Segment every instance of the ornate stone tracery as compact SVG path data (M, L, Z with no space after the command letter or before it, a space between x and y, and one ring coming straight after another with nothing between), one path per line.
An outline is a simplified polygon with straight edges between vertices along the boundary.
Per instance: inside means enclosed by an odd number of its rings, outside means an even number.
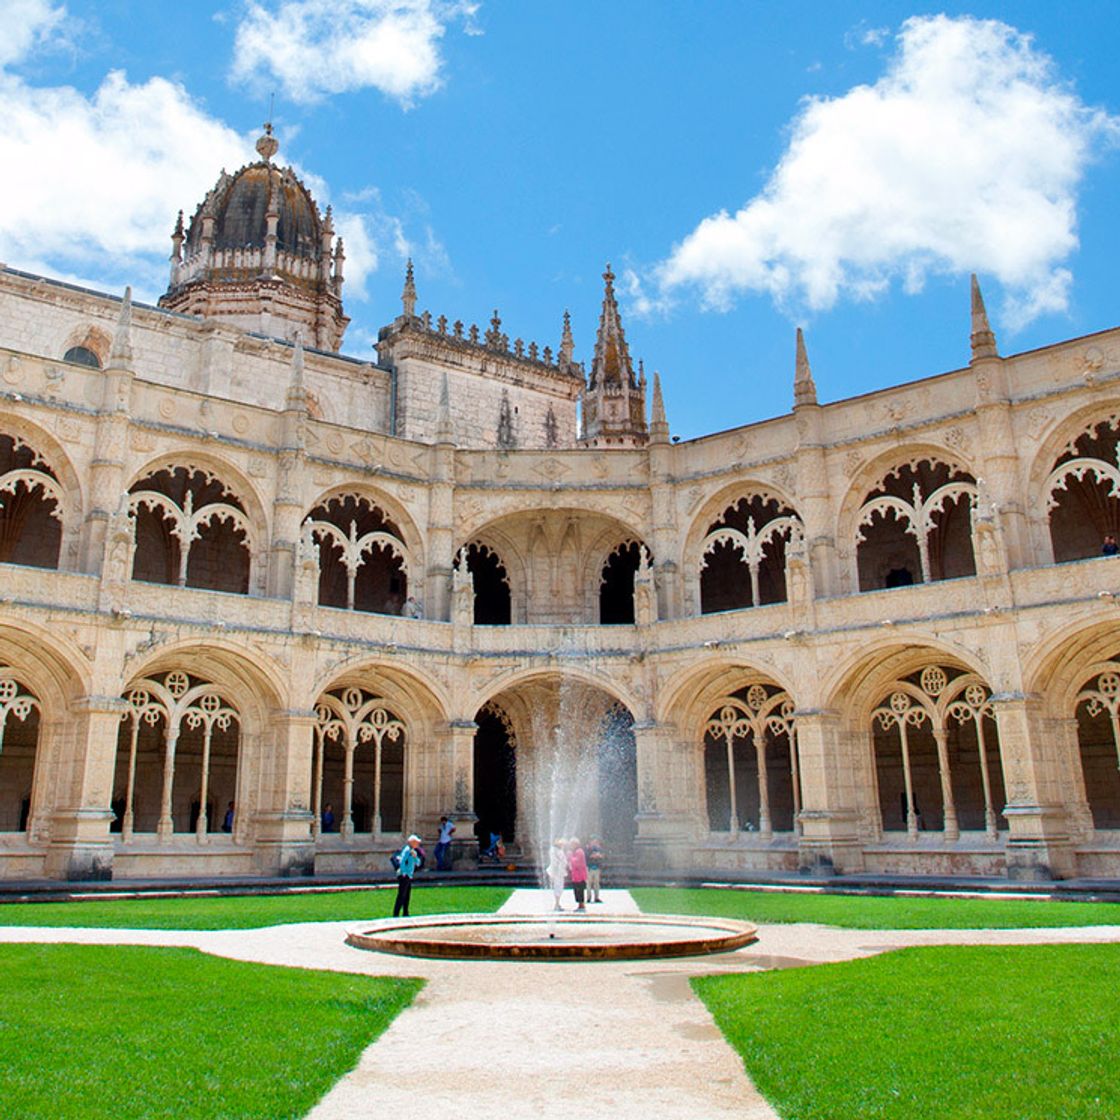
M784 735L788 740L794 828L800 811L800 795L794 702L787 692L770 685L755 683L719 702L718 713L709 718L704 727L705 740L723 745L726 755L729 801L728 830L734 838L741 828L736 776L735 745L750 741L756 753L758 782L758 831L765 840L773 834L767 755L767 744ZM709 787L713 776L709 771Z
M65 504L65 492L55 472L42 455L18 434L0 434L0 560L45 567L57 567L62 536Z
M327 741L339 745L344 752L343 795L339 831L346 841L354 836L353 808L354 766L355 753L362 744L373 744L373 766L371 834L376 837L382 833L382 756L385 743L400 743L403 748L406 726L387 706L383 699L359 687L351 686L323 693L315 705L316 716L313 767L313 807L315 836L320 834L323 809L323 784L325 749Z
M156 728L162 726L162 777L159 816L156 832L161 842L169 842L174 831L173 801L178 745L184 728L202 732L196 836L200 845L207 842L210 825L208 806L210 790L212 740L215 731L229 731L241 718L237 708L223 697L219 686L193 676L182 670L173 670L156 677L137 680L124 695L129 707L121 714L121 721L128 733L128 753L121 839L127 844L134 836L137 765L140 734L143 727Z
M959 840L960 829L950 761L949 736L952 726L974 725L977 739L978 765L983 793L983 812L986 831L991 840L997 837L997 820L991 771L988 759L985 720L995 721L988 686L975 675L936 665L930 665L908 678L895 681L885 699L871 714L871 720L884 732L897 731L902 763L906 831L911 841L918 840L920 821L913 776L911 735L917 729L925 727L935 740L945 840Z

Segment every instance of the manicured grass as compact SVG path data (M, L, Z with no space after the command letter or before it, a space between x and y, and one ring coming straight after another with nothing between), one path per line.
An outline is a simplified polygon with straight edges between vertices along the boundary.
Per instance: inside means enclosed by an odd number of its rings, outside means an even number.
M1120 1011L1114 995L1120 985L1120 945L915 948L863 960L776 972L696 978L692 983L733 1047L739 1052L754 1083L785 1120L1107 1120L1120 1116L1120 1080L1114 1076L1116 1051L1120 1040Z
M413 998L423 982L274 967L213 958L189 949L85 946L2 945L0 955L0 1116L80 1118L84 1120L259 1118L263 1120L302 1116L357 1060L361 1052Z
M696 888L634 888L632 894L644 912L730 917L761 923L810 922L857 929L1004 928L1100 925L1120 925L1120 904L1008 899L954 899L803 894Z
M167 929L184 930L245 929L299 922L370 919L391 916L396 888L379 890L327 892L288 895L186 898L143 898L106 901L0 904L0 926L70 926L92 928ZM511 891L501 887L429 887L418 885L412 893L412 915L493 911L504 903Z

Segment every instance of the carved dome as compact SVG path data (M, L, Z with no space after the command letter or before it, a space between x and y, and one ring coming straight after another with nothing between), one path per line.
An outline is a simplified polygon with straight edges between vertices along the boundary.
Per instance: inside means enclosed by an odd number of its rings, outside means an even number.
M344 255L341 239L335 240L330 207L321 215L315 200L291 167L280 168L271 161L279 147L269 124L255 146L262 158L229 175L225 171L197 209L184 233L182 212L173 232L170 285L160 302L161 306L192 314L223 318L251 330L291 338L302 332L314 346L338 348L347 322L341 303Z
M215 249L264 248L267 242L269 205L274 205L277 216L276 243L278 250L319 261L322 254L322 224L317 207L310 194L290 168L281 169L263 161L245 166L231 176L223 175L214 189L196 211L186 236L187 253L191 254L201 247L204 216L213 216L213 245Z

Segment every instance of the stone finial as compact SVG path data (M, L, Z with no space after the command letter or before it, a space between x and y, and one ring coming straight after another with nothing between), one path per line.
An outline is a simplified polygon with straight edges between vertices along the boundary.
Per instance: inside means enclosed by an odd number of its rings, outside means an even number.
M414 279L413 261L409 257L406 268L406 275L401 297L402 303L403 315L410 318L414 317L417 295Z
M110 351L110 366L118 368L127 368L131 365L133 357L132 339L131 335L132 311L131 286L125 289Z
M512 413L508 391L503 387L500 404L496 443L499 449L508 450L516 448L516 440L513 428Z
M564 367L572 362L574 353L574 341L571 329L570 311L564 310L563 318L562 336L559 351L559 364Z
M971 360L974 362L979 359L999 357L994 334L991 329L977 276L974 272L971 276Z
M802 330L799 326L796 330L796 346L794 396L794 407L805 405L814 405L818 403L815 384L813 379Z
M278 151L279 144L273 134L273 127L270 121L263 124L264 132L255 145L257 151L267 164Z
M605 286L599 326L590 378L590 387L610 383L625 383L637 389L628 346L623 329L613 286L614 275L609 262L603 275Z
M297 333L294 340L291 371L287 396L287 408L292 409L306 410L307 404L307 399L304 381L304 353L302 337L302 333Z
M185 239L184 223L183 218L184 218L183 211L180 210L171 236L172 246L171 260L178 263L182 261L182 245Z
M663 398L659 372L655 370L653 377L653 384L650 429L650 436L651 442L667 443L669 436L669 430Z
M484 337L486 345L495 348L499 349L503 348L503 334L501 330L501 321L498 309L495 309L492 317L490 321L490 328L486 332Z

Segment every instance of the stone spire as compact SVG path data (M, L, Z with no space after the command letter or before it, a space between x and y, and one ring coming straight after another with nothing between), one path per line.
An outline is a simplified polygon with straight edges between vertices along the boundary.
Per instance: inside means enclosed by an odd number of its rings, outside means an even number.
M613 285L615 277L609 262L603 275L605 288L590 378L590 387L594 388L600 384L626 384L636 389L632 363L621 322Z
M659 372L654 371L650 427L650 441L656 443L668 442L669 430L663 399Z
M570 313L566 309L563 314L563 327L558 357L560 368L565 368L572 363L574 352L574 341L571 329Z
M415 316L415 311L417 295L414 279L413 263L410 257L407 262L406 275L401 297L402 303L403 315L410 318Z
M991 329L976 273L971 276L971 360L974 362L979 359L998 357L995 336Z
M454 429L450 407L450 399L448 374L444 371L436 420L436 444L450 444L454 442Z
M114 368L130 368L133 360L133 353L131 332L132 314L131 286L125 289L111 347L109 365Z
M817 404L816 386L813 379L802 330L799 326L796 330L796 346L794 396L794 407Z
M613 285L614 276L609 263L603 275L605 285L603 302L589 381L582 395L583 440L594 446L642 446L649 440L646 417L644 377L636 379L633 366L621 322Z

